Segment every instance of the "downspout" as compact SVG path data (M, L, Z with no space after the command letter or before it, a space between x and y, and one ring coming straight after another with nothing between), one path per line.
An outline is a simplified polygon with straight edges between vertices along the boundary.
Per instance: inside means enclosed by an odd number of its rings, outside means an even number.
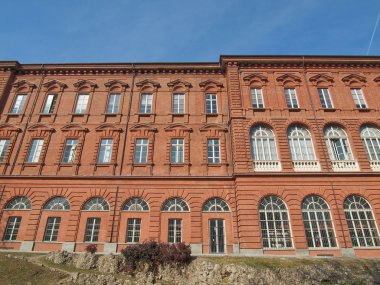
M113 213L113 215L111 229L110 243L114 242L113 241L114 228L115 220L116 211L117 207L119 192L119 186L117 186L116 191L115 203ZM118 241L118 240L116 240L116 244ZM118 235L117 238L118 239Z

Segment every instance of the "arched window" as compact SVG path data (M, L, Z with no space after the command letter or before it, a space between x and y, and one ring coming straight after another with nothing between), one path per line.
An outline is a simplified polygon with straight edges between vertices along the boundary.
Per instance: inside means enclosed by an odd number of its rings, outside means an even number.
M106 200L100 197L94 197L90 199L83 205L83 206L82 210L87 211L107 211L109 210L109 206Z
M299 126L293 126L288 129L288 139L292 160L315 160L315 155L311 136L309 132L305 127Z
M380 246L379 235L378 231L372 210L370 205L365 199L361 197L356 195L351 196L347 197L344 203L344 210L347 222L352 243L354 247L369 247Z
M172 199L168 199L164 204L162 208L162 211L173 212L185 212L189 211L189 208L187 204L183 199L179 198L170 198Z
M284 202L279 198L275 196L267 196L260 201L259 210L261 233L262 240L264 248L292 248L292 241L290 225L289 220L288 211Z
M256 126L251 129L250 140L251 138L252 158L254 161L259 160L278 160L277 150L275 141L275 137L273 131L267 127L261 126Z
M70 209L70 205L66 198L62 197L56 197L51 199L45 204L44 209L47 210L68 210Z
M204 205L203 211L206 212L229 212L229 206L223 199L216 197L208 200Z
M361 137L366 150L367 155L370 161L379 161L380 159L380 133L379 129L376 128L371 126L365 126L361 127Z
M306 234L307 242L309 247L337 247L332 220L329 207L325 200L318 196L309 196L303 201L302 206L302 215Z
M130 198L124 205L122 210L125 211L149 211L149 207L145 200L142 199L137 197L133 197L135 198Z
M29 199L23 196L20 196L13 199L6 205L5 209L14 210L30 210L31 208L31 203Z
M348 141L346 133L339 127L335 126L328 126L330 127L325 127L324 131L325 139L329 155L332 161L343 160L353 160L351 149Z

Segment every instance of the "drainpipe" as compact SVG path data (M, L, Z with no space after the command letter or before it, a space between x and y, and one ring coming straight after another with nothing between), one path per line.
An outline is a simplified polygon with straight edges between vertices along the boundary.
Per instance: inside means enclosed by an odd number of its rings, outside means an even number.
M115 204L113 212L113 216L112 220L111 231L110 241L108 242L112 243L113 242L114 226L115 222L115 218L117 206L119 191L119 186L117 186L116 191ZM119 241L117 240L116 240L117 243ZM117 238L118 239L118 235Z

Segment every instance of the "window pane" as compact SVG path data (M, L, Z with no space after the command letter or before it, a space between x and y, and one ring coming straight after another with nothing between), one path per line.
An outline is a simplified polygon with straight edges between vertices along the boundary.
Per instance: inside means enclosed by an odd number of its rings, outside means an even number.
M151 113L152 109L152 102L153 94L143 94L141 95L140 108L140 113Z
M320 100L323 109L324 108L333 108L332 102L330 97L329 90L326 88L318 88L318 92Z
M22 112L27 96L28 95L17 95L12 108L10 112L10 113L15 114L20 114Z
M208 114L212 114L217 113L217 98L216 94L206 94L206 113Z
M367 108L366 102L365 101L364 96L361 89L351 89L351 93L356 106L356 108L363 109L363 108Z
M122 96L119 94L111 94L109 97L108 105L107 106L107 110L106 112L110 114L114 113L118 113L119 111L120 97Z
M182 235L181 237L182 227L182 220L180 219L169 219L168 226L168 242L171 243L178 243L182 241Z
M293 88L286 88L285 90L285 94L287 106L290 109L298 108L298 103L295 89Z
M68 139L66 141L62 162L67 163L73 163L75 159L75 155L78 142L78 140L76 139Z
M182 139L172 139L171 142L171 162L174 163L183 163L184 161L184 140Z
M264 102L263 98L262 89L260 88L251 88L251 97L252 107L255 108L264 108Z
M87 94L82 94L78 95L76 107L74 112L77 114L81 114L85 113L87 109L87 105L89 97L89 95Z
M126 242L129 243L138 243L140 240L141 220L140 218L129 218L127 221L127 233Z
M208 150L208 163L220 163L220 146L219 139L209 139L207 140Z
M57 95L53 94L49 94L47 97L42 113L47 114L52 113L54 112L55 104L56 106Z
M32 163L38 163L44 141L43 139L33 139L30 146L28 155L26 161Z
M87 221L84 241L87 242L96 242L98 241L100 225L100 218L88 218Z
M44 239L42 240L51 242L53 241L57 241L57 238L60 225L61 219L60 217L49 217L47 221L46 227L45 230Z
M173 94L173 108L172 112L175 113L180 114L184 113L185 95L186 94Z
M134 163L147 163L148 147L148 139L137 139L135 145Z
M113 139L102 139L100 143L100 148L99 152L98 163L110 163L111 161L112 150L113 144Z
M0 139L0 163L3 162L3 161L5 157L6 153L10 140L8 139Z
M8 220L6 228L3 236L3 240L6 241L15 241L17 238L17 236L19 229L21 221L21 217L9 217Z

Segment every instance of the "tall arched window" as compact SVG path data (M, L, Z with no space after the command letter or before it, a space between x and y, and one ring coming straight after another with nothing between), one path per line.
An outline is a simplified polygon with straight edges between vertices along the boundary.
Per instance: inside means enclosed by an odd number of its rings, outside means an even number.
M68 210L70 209L70 205L66 198L62 197L54 197L47 202L44 207L45 210Z
M173 212L185 212L189 211L189 208L187 204L183 199L179 198L172 198L170 199L169 199L163 204L162 211Z
M302 213L308 246L316 248L323 247L337 247L332 220L329 207L325 200L320 197L316 196L309 196L303 201L302 206Z
M374 216L370 204L362 197L356 195L352 195L347 197L344 203L344 210L347 222L352 243L354 247L369 247L380 246L379 234Z
M29 199L23 196L13 198L6 206L5 209L12 210L30 210L31 208L31 203Z
M353 160L353 158L351 150L346 133L339 127L335 126L327 126L324 130L325 139L329 155L332 161L345 160Z
M279 198L275 196L267 196L261 200L259 206L259 210L261 233L262 240L264 248L292 248L292 239L288 211L286 206L284 202Z
M134 198L130 198L124 205L123 207L123 211L149 211L149 207L146 201L141 198L135 197Z
M288 139L292 160L315 160L315 155L311 136L309 132L305 127L299 126L293 126L288 129Z
M362 140L366 150L367 155L370 161L380 161L380 133L379 129L376 128L371 126L363 126L360 131Z
M109 210L109 206L106 200L101 197L94 197L90 199L89 199L83 206L82 210L87 211L107 211Z
M229 211L229 207L227 203L222 199L217 197L209 199L204 205L203 210L205 212L227 212Z

